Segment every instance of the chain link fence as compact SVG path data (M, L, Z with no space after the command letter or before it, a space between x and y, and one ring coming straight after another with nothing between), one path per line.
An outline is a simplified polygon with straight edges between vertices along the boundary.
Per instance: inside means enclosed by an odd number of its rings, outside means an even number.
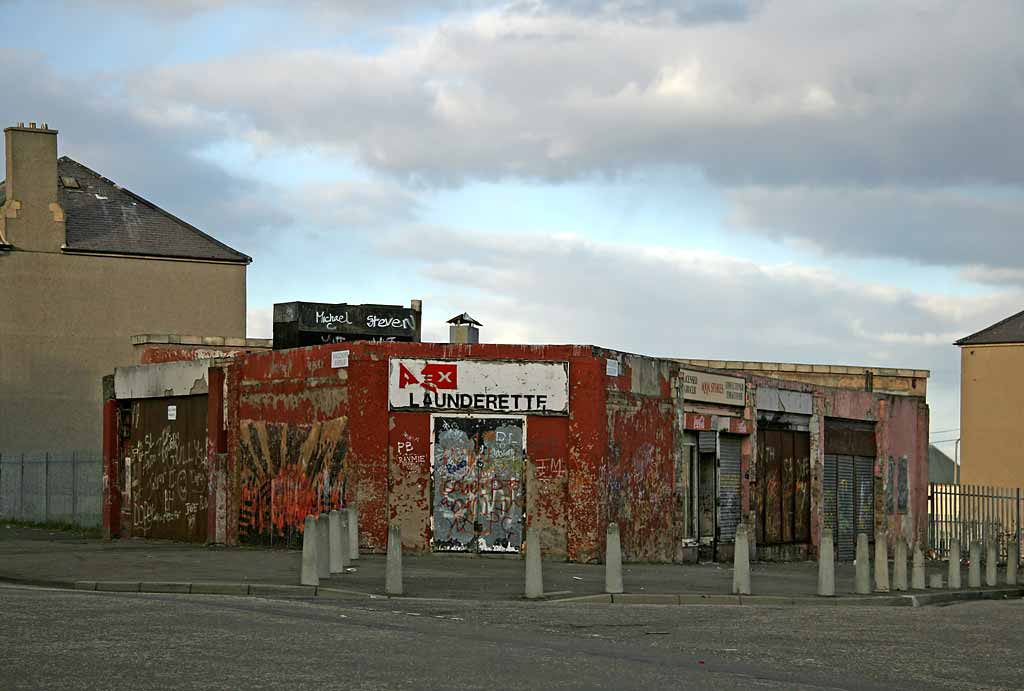
M61 523L87 527L99 527L102 523L102 459L99 453L68 452L55 453L0 454L0 520L12 520L41 523Z

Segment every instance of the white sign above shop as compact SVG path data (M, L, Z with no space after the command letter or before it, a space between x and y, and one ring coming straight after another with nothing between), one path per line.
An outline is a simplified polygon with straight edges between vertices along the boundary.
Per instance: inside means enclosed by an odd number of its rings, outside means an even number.
M745 379L695 371L682 370L681 375L683 379L683 399L688 400L738 406L745 405L746 384Z
M419 410L533 414L567 414L569 409L568 362L504 362L465 360L435 360L391 359L389 378L389 405L392 410L414 411Z

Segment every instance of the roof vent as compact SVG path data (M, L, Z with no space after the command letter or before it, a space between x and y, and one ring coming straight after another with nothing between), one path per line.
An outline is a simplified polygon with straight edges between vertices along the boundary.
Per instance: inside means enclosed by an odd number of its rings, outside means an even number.
M474 344L479 343L479 327L483 325L465 312L448 320L450 340L451 343Z

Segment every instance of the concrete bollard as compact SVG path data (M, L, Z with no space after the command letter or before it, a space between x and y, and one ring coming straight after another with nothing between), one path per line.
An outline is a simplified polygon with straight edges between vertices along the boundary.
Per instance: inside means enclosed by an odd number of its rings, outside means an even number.
M1017 585L1018 580L1017 576L1019 561L1019 545L1015 542L1011 542L1008 546L1008 556L1006 570L1006 584L1012 586Z
M933 574L930 578L929 588L938 590L939 589L943 589L943 578L942 574Z
M817 595L825 597L831 597L835 595L835 571L833 531L829 529L823 529L821 536L818 559L818 580Z
M613 522L608 525L606 533L606 551L605 564L606 568L605 579L605 592L611 594L624 593L620 534L618 524Z
M875 537L875 552L874 575L875 586L874 591L882 593L889 592L890 587L888 563L887 534L885 531L878 531Z
M300 584L304 585L319 586L319 579L317 573L317 549L316 520L312 515L307 515L304 524L303 544L302 555Z
M390 596L401 596L403 592L402 557L402 539L400 526L394 524L389 526L388 535L385 582L385 593Z
M866 533L858 533L857 538L855 561L855 592L858 594L871 594L869 546L868 539Z
M736 530L734 546L733 594L746 595L751 595L751 578L749 558L749 542L746 524L741 523Z
M316 520L317 524L316 532L317 538L317 574L320 579L330 578L330 534L329 517L327 513L320 513Z
M924 590L926 587L926 573L924 555L919 544L915 542L913 553L913 561L911 581L912 588L916 590Z
M981 587L981 543L975 540L971 542L969 552L969 559L970 559L968 576L969 578L968 587L975 588Z
M348 529L349 542L348 557L351 562L359 559L359 544L358 521L358 508L354 506L347 507Z
M908 579L907 568L908 564L907 553L907 545L902 536L897 539L894 550L893 579L893 591L904 592L908 590Z
M948 586L950 589L957 590L961 588L961 567L960 563L961 551L959 539L951 539L948 563Z
M331 574L344 573L346 565L345 552L342 551L343 542L347 541L347 535L343 535L342 530L341 512L337 510L332 510L329 514L329 537L330 547L329 570Z
M535 527L528 527L526 534L526 553L525 598L530 599L537 599L542 598L544 594L541 556L539 536Z
M990 541L987 546L985 568L985 584L989 587L994 587L998 585L997 564L997 547L995 541Z

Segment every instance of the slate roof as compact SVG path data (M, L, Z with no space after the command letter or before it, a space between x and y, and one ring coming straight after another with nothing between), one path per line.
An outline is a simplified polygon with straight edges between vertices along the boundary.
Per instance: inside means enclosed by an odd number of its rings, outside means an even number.
M68 188L58 179L58 196L65 213L66 227L66 247L70 250L249 263L252 258L218 241L193 226L72 159L65 156L58 158L58 177L74 177L81 189ZM4 200L4 186L0 182L0 205Z
M954 345L961 346L997 344L1024 343L1024 312L1020 312L986 328L974 334L956 341Z

